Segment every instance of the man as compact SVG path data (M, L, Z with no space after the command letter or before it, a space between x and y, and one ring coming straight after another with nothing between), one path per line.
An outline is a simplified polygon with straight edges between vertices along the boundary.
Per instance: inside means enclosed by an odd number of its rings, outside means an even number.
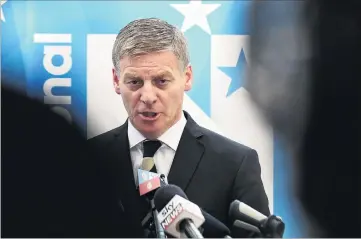
M129 194L119 197L134 232L131 236L138 237L143 237L140 227L140 222L145 215L141 200L136 190L137 176L136 170L141 166L143 157L154 157L156 171L167 176L169 183L181 187L192 201L209 213L230 227L233 222L228 220L228 212L230 203L235 199L242 201L264 214L269 215L268 200L260 177L261 171L256 151L232 141L198 125L187 112L182 111L184 92L191 90L193 81L192 67L189 62L189 56L185 37L177 28L161 20L152 18L136 20L130 23L122 29L115 40L112 56L114 66L113 71L113 81L115 92L121 96L129 117L127 121L119 127L89 140L91 144L103 150L101 157L108 161L110 173L114 178L114 188L122 186L129 189Z

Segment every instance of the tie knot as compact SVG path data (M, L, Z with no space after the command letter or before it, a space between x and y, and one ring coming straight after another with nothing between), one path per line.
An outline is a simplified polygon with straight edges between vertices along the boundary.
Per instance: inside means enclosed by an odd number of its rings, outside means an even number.
M161 146L161 142L158 140L147 140L143 142L143 147L144 151L143 153L143 157L153 157L156 152L160 147Z

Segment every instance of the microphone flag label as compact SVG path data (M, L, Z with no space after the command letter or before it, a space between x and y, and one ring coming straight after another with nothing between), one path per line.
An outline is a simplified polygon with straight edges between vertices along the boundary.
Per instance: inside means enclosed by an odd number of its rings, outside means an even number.
M159 174L147 171L146 170L138 169L138 183L139 185L143 183L156 177L160 178L160 175Z
M141 196L148 193L153 190L159 188L161 186L160 179L159 177L156 177L152 179L144 182L139 185L139 189L140 195Z
M140 196L141 196L148 193L153 190L159 188L161 185L160 175L156 173L151 172L140 169L138 169L138 180L139 190Z

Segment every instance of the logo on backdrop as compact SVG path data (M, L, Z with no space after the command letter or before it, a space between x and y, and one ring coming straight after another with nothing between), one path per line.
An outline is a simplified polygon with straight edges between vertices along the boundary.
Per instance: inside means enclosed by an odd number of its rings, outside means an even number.
M53 110L66 118L69 122L73 121L71 115L67 109L62 106L65 105L71 105L71 96L63 95L60 94L56 95L53 94L53 89L57 87L71 87L72 83L72 78L66 76L70 71L72 67L72 45L71 47L72 39L72 34L56 34L36 33L33 35L34 43L41 45L43 48L43 66L45 70L49 75L45 81L43 85L44 101L45 104L54 105ZM58 58L60 60L60 64L54 64Z

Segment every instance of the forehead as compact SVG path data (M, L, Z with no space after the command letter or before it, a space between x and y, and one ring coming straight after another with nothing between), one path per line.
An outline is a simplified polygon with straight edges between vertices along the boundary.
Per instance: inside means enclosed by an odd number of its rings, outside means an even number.
M125 57L121 59L119 67L120 67L120 71L123 76L125 74L130 75L143 75L145 74L150 75L167 74L171 74L173 75L178 72L179 68L178 60L173 52L167 51L165 52L161 52L145 54L132 57Z

